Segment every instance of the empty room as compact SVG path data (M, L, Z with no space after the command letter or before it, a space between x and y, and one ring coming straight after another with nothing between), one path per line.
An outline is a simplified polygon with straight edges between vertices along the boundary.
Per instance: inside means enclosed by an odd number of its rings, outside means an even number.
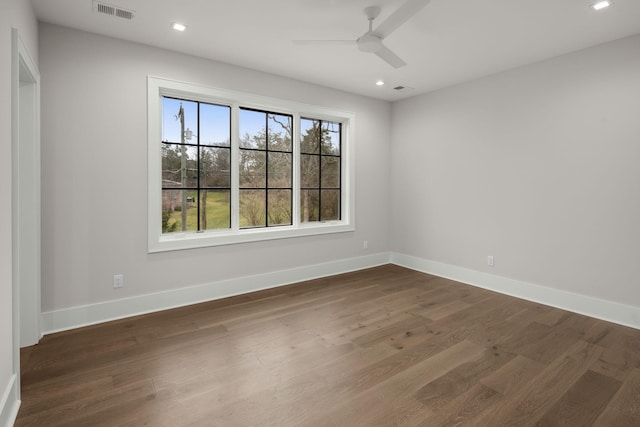
M249 0L225 1L112 0L2 0L0 7L0 173L2 246L0 250L0 426L640 426L640 2L636 0L484 0Z

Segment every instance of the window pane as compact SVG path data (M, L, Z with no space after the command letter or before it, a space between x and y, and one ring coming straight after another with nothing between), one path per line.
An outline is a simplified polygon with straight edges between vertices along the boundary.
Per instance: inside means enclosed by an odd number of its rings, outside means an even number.
M320 186L319 177L319 168L320 156L314 155L304 155L304 154L300 156L301 164L301 187L304 188L310 188L308 187L317 188Z
M267 113L243 109L239 109L239 125L240 147L243 148L247 148L266 149L266 114Z
M301 119L301 136L300 143L301 153L318 154L319 152L319 130L320 122L317 120Z
M200 147L200 165L201 179L200 186L205 188L218 187L230 188L230 149L226 148Z
M292 151L291 134L292 136L292 117L290 116L274 114L268 114L269 122L268 120L269 132L269 150L282 151Z
M301 198L300 202L301 222L319 221L319 190L301 190L300 194Z
M334 157L322 156L322 168L321 172L322 182L322 188L340 188L340 158Z
M340 155L340 123L332 122L322 122L322 154Z
M266 152L246 150L240 150L240 166L239 170L240 176L240 187L251 188L262 188L266 187Z
M266 226L266 190L240 190L240 228L262 227Z
M223 229L230 228L230 190L201 190L200 195L200 224L201 230Z
M320 221L339 220L340 218L340 190L321 190L321 214Z
M292 155L288 153L270 152L268 154L268 184L269 188L292 188L292 181L291 177L292 167L291 165Z
M180 107L183 107L184 114L185 132L188 128L194 132L197 128L197 102L162 97L162 122L163 126L162 141L178 143L185 143L185 142L197 144L196 136L192 136L192 140L182 140L181 135L181 126Z
M292 201L291 196L291 190L268 190L268 225L289 225L292 223L291 208Z
M162 190L162 225L163 233L179 232L186 231L197 231L197 191L193 190L171 190Z
M174 144L162 144L162 187L197 187L197 147Z
M200 119L199 140L201 145L230 146L230 107L201 103L200 106Z

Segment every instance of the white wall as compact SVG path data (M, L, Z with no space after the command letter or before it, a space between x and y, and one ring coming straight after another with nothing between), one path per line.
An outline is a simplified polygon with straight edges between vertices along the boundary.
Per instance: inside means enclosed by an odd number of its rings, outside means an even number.
M183 287L316 264L388 251L388 212L389 176L388 155L391 107L388 103L203 59L46 24L40 24L42 122L43 270L42 309L46 312ZM356 112L356 232L155 254L146 252L147 208L146 76L150 75ZM111 287L114 273L124 273L125 288L116 291ZM369 240L369 250L365 252L361 246L364 239Z
M12 252L11 229L12 225L11 212L11 178L12 174L11 159L12 124L11 98L12 66L12 28L17 28L23 41L33 58L37 61L38 53L37 38L37 25L34 14L31 8L30 2L21 0L3 0L0 4L0 91L1 95L0 100L0 199L4 201L3 207L0 211L0 245L0 401L10 385L13 371L14 346L12 340L13 329L12 284ZM3 421L2 418L7 415L8 407L12 402L0 402L0 425Z
M633 306L640 309L640 166L640 39L639 35L395 103L392 108L391 203L394 207L391 218L391 248L397 253ZM495 268L487 267L487 255L495 256Z

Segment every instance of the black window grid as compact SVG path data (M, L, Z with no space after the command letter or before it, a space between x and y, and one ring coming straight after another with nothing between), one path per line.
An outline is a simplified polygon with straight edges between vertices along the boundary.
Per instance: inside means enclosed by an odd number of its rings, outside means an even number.
M183 146L186 147L195 147L197 152L196 157L196 186L190 186L170 187L162 186L163 191L171 190L176 191L195 191L196 195L195 200L197 212L196 217L196 228L197 232L203 232L201 221L201 201L202 191L229 191L229 210L228 215L229 221L227 229L231 227L231 210L232 202L231 173L229 170L229 186L223 186L209 187L202 185L201 162L201 151L202 147L209 147L228 150L229 164L233 161L231 146L223 146L212 144L201 144L199 135L201 127L200 112L200 107L202 104L229 108L228 106L198 101L194 100L163 96L163 98L173 99L178 101L193 102L197 105L196 111L197 117L196 121L197 125L196 133L197 143L184 142L161 141L162 144ZM231 114L229 114L229 128L231 131ZM231 139L231 135L229 135L229 140Z
M322 222L327 220L322 218L322 191L327 190L338 191L338 220L342 219L342 152L343 148L342 127L342 123L330 122L338 125L339 145L339 154L323 153L322 150L322 134L323 124L328 123L325 120L302 117L301 120L308 120L318 122L318 127L320 131L318 133L318 152L314 153L300 152L301 155L313 156L318 158L318 187L307 187L301 186L300 191L318 191L318 222ZM338 169L339 173L338 182L338 187L324 187L322 184L322 159L327 157L338 158Z
M265 114L265 148L261 149L249 147L240 147L239 151L244 151L265 152L265 186L253 187L247 187L239 186L239 190L252 191L264 191L265 203L265 225L259 225L240 227L242 229L258 228L287 226L293 224L293 199L294 195L293 186L293 138L291 138L291 146L290 150L278 150L270 148L269 139L269 114L289 117L291 125L291 137L294 131L293 116L288 114L246 107L240 107L241 110L259 112ZM269 153L285 153L291 155L290 178L291 185L288 187L269 187ZM289 224L269 224L269 190L290 190L290 196L289 205L290 219Z

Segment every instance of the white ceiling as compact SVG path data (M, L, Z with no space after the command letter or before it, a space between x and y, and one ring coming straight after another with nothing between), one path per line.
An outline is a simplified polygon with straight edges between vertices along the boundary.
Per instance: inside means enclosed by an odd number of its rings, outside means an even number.
M131 21L94 13L92 0L32 0L37 17L42 21L182 52L386 100L397 100L627 36L640 33L640 0L614 0L613 7L597 12L588 6L596 0L434 0L385 40L385 44L409 64L404 68L394 69L374 55L358 51L355 46L302 46L291 43L295 39L356 39L367 30L367 21L363 11L366 6L377 5L383 9L376 22L380 23L406 0L104 0L109 4L135 11L135 18ZM185 33L177 33L169 27L175 21L184 22L188 27ZM399 85L414 88L400 92L392 89ZM382 88L375 85L378 78L387 82Z

